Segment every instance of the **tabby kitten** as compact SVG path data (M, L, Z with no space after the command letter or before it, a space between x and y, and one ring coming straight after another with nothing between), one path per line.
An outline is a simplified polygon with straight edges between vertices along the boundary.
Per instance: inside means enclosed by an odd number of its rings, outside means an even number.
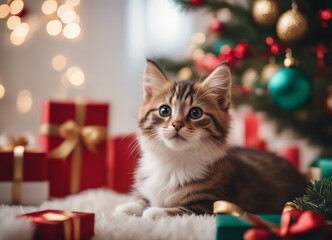
M134 194L135 200L116 207L116 213L128 214L153 219L163 216L167 216L187 214L213 214L213 203L218 200L225 200L233 202L245 210L255 213L280 213L285 203L304 193L305 179L285 160L271 153L237 147L228 146L227 141L231 118L229 114L231 81L230 69L225 65L220 65L201 83L195 83L188 81L170 82L153 60L148 60L145 67L144 80L144 100L139 112L139 125L138 136L142 152L142 156L135 174Z

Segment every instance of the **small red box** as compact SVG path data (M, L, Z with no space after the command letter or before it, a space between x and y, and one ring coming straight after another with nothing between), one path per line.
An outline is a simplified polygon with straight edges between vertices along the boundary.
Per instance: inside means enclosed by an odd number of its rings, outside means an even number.
M92 213L74 212L70 212L55 210L46 210L44 211L36 212L20 215L19 214L18 218L30 218L32 223L35 225L34 240L42 240L46 239L51 240L64 240L73 239L88 240L92 238L94 234L94 227L95 215Z
M41 144L43 148L48 154L49 158L48 167L48 174L50 182L50 195L54 197L61 197L91 188L97 188L106 186L107 170L107 134L109 106L108 102L80 101L71 100L63 101L48 100L44 102L43 108L41 134ZM64 145L69 144L73 137L71 133L77 133L78 138L71 151L65 156L54 156L54 151ZM93 146L93 149L89 148L88 144L91 139L84 140L82 136L94 137L98 132L98 136L104 135L103 139ZM68 130L68 126L73 129ZM63 129L65 129L65 133L62 133Z
M131 134L132 135L122 135L111 137L109 140L109 171L108 184L110 188L118 192L124 193L128 193L131 189L134 179L134 171L136 167L140 153L137 139L135 135Z
M0 203L7 204L37 205L38 205L49 198L49 185L47 177L47 161L45 152L28 150L21 146L19 146L12 151L10 150L0 151ZM17 153L17 149L20 153L19 156L15 156Z

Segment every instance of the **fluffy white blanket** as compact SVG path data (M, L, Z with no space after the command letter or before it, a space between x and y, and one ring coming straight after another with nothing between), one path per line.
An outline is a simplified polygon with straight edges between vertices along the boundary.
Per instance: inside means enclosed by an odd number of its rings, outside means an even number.
M154 220L147 220L142 218L130 216L114 216L113 211L116 205L130 200L129 196L116 193L108 189L96 189L94 190L89 190L61 199L56 199L45 202L38 207L24 206L16 206L0 205L0 240L27 240L32 238L33 234L33 225L26 219L16 219L17 215L41 210L50 209L90 212L95 213L95 235L93 239L136 239L165 239L170 240L175 239L179 240L184 239L215 239L215 217L211 216L197 216L167 217Z

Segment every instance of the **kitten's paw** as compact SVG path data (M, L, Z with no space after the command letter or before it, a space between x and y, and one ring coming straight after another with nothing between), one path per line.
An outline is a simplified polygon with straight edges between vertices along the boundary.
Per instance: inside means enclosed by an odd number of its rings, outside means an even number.
M114 215L117 216L126 214L127 215L138 216L142 216L142 215L144 208L143 206L136 202L127 202L129 203L122 204L117 206L114 212Z
M159 218L162 217L168 216L168 215L165 209L163 208L155 207L151 207L147 209L143 212L143 213L142 217L146 219L152 219L154 220Z

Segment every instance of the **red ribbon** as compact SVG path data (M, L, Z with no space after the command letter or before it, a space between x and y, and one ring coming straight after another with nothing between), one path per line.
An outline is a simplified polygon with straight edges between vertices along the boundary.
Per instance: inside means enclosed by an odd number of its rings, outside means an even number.
M275 235L279 239L290 239L306 234L315 230L322 229L324 226L325 218L317 212L313 211L306 211L292 210L290 211L285 211L282 215L281 221L280 228L276 229L272 229L267 227L263 222L257 227L251 229L247 231L244 235L244 240L268 240L271 234Z

